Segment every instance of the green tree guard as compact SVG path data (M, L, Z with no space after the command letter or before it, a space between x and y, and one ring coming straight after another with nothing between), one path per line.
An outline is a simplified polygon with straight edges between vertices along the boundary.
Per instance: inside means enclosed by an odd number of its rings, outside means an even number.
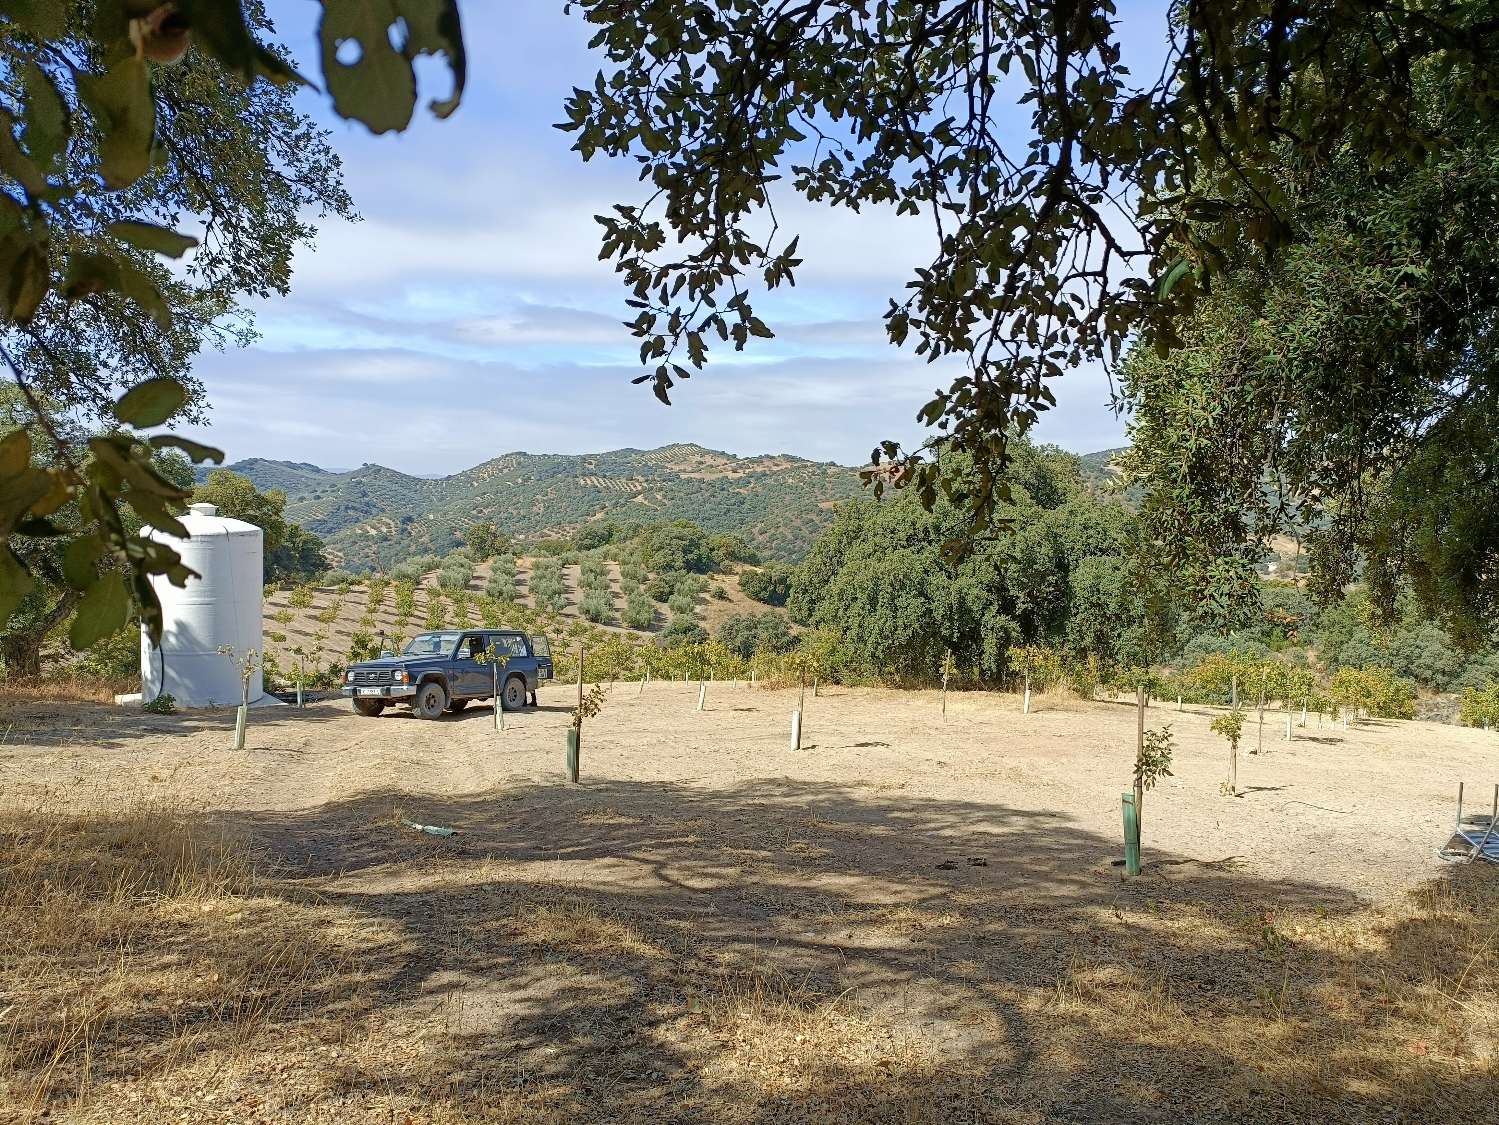
M1135 792L1126 792L1121 794L1125 845L1125 871L1128 876L1138 876L1141 870L1140 857L1140 827Z

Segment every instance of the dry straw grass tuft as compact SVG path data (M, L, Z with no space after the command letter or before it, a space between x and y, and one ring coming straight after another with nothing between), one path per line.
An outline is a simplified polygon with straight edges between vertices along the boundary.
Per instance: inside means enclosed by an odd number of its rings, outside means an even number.
M112 704L116 695L140 691L139 677L122 679L76 675L56 675L33 679L14 679L0 675L0 707L13 704L60 703L93 703Z
M954 1100L971 1094L970 1111L980 1103L983 1082L978 1074L967 1075L947 1057L940 1043L911 1026L884 1019L852 1002L847 993L830 995L809 983L771 970L723 975L703 979L688 999L689 1011L701 1013L701 1033L691 1039L706 1117L716 1120L861 1121L937 1122L949 1119Z
M1469 868L1426 886L1397 907L1339 917L1241 904L1223 912L1136 920L1147 940L1069 956L1045 1005L1056 1033L1051 1047L1096 1074L1148 1077L1155 1089L1192 1090L1195 1109L1275 1119L1316 1120L1331 1105L1360 1106L1354 1117L1397 1106L1421 1120L1467 1120L1490 1116L1499 1084L1499 880L1492 869ZM1193 971L1210 956L1217 968L1211 977Z
M287 1013L327 1002L320 987L338 967L307 912L257 895L256 879L244 849L204 829L192 812L174 804L144 801L119 811L56 815L40 809L7 810L0 817L0 970L0 1073L7 1075L0 1097L27 1117L40 1117L66 1104L86 1102L96 1081L168 1071L200 1050L243 1050L261 1030Z

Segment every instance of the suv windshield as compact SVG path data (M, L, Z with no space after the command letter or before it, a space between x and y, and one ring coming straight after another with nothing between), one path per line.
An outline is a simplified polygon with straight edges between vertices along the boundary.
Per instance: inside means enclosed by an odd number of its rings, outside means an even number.
M455 632L422 633L418 635L408 642L402 651L402 655L421 656L451 656L454 652L461 633Z

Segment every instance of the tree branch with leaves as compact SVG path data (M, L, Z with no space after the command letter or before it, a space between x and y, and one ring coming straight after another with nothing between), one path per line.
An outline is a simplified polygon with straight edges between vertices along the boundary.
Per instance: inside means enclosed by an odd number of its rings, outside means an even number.
M163 449L178 449L195 462L223 460L219 451L159 430L171 420L194 420L202 395L187 366L204 339L248 340L249 321L235 301L287 290L292 249L310 235L306 211L353 215L324 136L291 108L290 89L306 82L277 43L259 0L0 0L0 357L30 413L0 439L0 623L36 585L26 541L59 537L58 512L75 504L82 522L62 574L79 599L71 640L80 647L123 626L134 605L153 640L162 626L152 575L183 585L191 575L173 549L140 536L139 521L179 536L186 533L175 517L188 492L159 473L152 460ZM455 0L390 0L378 13L360 0L324 0L319 35L325 81L336 111L382 133L406 127L416 105L415 59L442 55L453 77L451 94L430 104L439 117L452 113L461 96L467 70ZM83 444L60 424L71 411L108 426ZM31 432L47 435L47 456L38 464Z

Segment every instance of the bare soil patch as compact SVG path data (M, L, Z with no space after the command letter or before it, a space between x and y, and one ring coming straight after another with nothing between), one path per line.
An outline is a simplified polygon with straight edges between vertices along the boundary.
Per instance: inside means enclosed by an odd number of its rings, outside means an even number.
M1499 1033L1499 887L1490 871L1438 863L1459 778L1472 788L1498 779L1494 735L1429 723L1371 722L1349 730L1266 726L1265 753L1240 755L1241 798L1219 796L1227 756L1204 708L1152 707L1150 724L1172 723L1179 747L1173 776L1145 800L1146 873L1122 881L1119 801L1134 753L1132 706L1045 700L1027 717L1013 695L955 694L943 723L936 694L834 688L808 701L804 750L786 746L792 694L713 684L700 714L695 684L614 685L602 716L585 729L581 786L561 776L570 689L554 686L498 733L485 707L432 724L397 713L361 720L340 703L254 712L247 752L229 752L232 712L153 717L100 705L7 702L0 717L0 864L0 1120L189 1121L1476 1121L1492 1114ZM412 831L403 820L458 829L446 839Z

